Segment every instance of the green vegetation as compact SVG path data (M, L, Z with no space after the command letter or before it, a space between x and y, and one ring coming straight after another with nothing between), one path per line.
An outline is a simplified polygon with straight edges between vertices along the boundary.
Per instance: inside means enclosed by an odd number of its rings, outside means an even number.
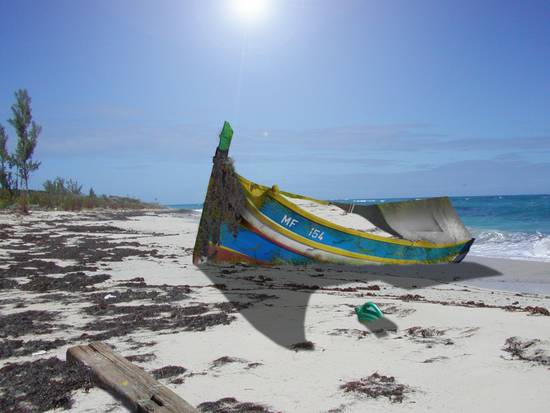
M76 211L83 209L101 208L114 209L132 209L159 208L159 204L151 204L142 202L137 199L126 197L101 195L97 196L92 188L87 196L82 193L82 186L72 179L66 180L59 177L52 181L48 180L43 184L44 191L28 190L28 194L23 194L12 196L6 190L0 197L0 208L21 208L21 203L26 202L29 207L36 208L65 210Z
M13 165L17 168L17 175L22 185L23 183L28 195L28 181L30 174L39 168L40 162L33 161L32 157L37 144L38 137L42 129L36 122L32 120L32 113L30 105L31 99L27 91L23 89L15 92L16 103L11 106L12 113L12 117L7 121L12 125L16 132L18 139L17 145L15 153L11 156Z
M4 127L0 123L0 208L15 208L24 213L28 213L28 206L35 207L68 210L80 210L84 208L134 209L155 208L160 205L144 203L134 198L114 196L97 195L91 187L88 195L82 194L82 185L71 179L66 180L59 177L52 181L48 179L43 185L44 191L29 190L28 183L31 174L39 169L40 163L32 159L42 128L32 119L31 98L26 90L22 89L15 92L15 103L11 106L12 116L8 121L15 131L18 139L14 154L9 153L7 144L9 137Z

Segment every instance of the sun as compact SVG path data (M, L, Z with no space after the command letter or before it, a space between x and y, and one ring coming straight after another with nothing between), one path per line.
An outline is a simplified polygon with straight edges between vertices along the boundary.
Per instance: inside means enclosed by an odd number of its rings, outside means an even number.
M267 14L268 4L268 0L232 0L231 6L233 10L237 17L244 21L251 22L256 22L260 20Z

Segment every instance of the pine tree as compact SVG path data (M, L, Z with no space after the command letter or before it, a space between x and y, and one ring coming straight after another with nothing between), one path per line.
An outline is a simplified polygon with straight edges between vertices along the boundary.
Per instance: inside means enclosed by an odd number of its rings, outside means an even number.
M32 120L31 99L28 93L25 89L21 89L15 92L16 102L11 106L12 114L12 118L8 120L15 130L18 138L15 154L13 155L12 159L17 169L19 179L22 185L23 183L28 195L28 181L31 173L37 170L41 163L33 161L32 157L37 144L37 140L42 128Z

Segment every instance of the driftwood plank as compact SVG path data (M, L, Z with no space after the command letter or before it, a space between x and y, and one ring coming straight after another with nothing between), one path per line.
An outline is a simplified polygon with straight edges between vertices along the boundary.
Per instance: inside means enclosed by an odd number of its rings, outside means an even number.
M94 342L88 345L81 345L72 347L67 350L67 363L81 363L91 369L93 379L95 383L123 401L132 411L140 413L196 413L200 412L172 391L158 382L150 375L121 356L112 351L107 345L101 342Z

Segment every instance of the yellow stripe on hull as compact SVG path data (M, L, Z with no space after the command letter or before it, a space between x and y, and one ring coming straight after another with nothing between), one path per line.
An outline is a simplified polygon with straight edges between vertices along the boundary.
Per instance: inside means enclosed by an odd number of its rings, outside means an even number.
M456 256L446 257L438 261L418 260L404 260L392 258L387 258L375 256L364 255L322 244L300 236L286 229L263 215L251 201L247 199L247 209L244 214L244 218L248 220L252 220L250 213L255 221L259 221L276 233L282 234L287 239L291 240L309 247L314 251L326 252L330 254L330 258L325 259L324 261L334 262L334 259L338 258L352 264L366 264L364 262L384 264L424 264L438 262L450 262ZM311 250L309 253L303 252L309 256L313 256Z

